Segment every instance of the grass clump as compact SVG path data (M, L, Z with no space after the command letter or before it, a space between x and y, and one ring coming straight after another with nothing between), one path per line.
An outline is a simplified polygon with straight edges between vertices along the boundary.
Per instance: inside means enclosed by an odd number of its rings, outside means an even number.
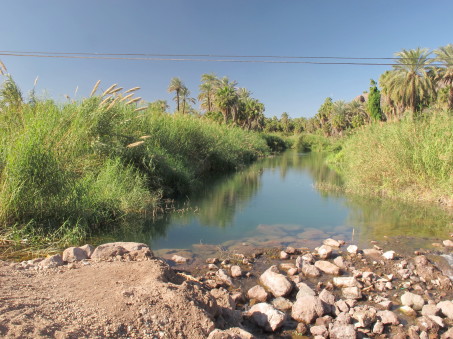
M134 89L122 93L121 89L113 85L100 96L94 96L100 84L96 84L91 97L78 102L58 104L50 100L33 100L27 103L17 96L4 94L11 86L0 92L0 242L4 243L27 244L30 249L33 243L38 247L76 244L132 214L142 214L149 211L156 211L162 198L189 194L200 186L204 178L214 172L226 172L245 165L268 153L269 148L264 138L257 133L223 125L194 116L157 113L146 107L136 107L140 99L134 98Z
M439 201L448 204L452 203L453 171L453 119L451 113L443 112L415 119L406 119L396 122L382 124L378 123L362 128L345 140L341 151L334 156L331 160L343 173L346 183L346 188L358 192L368 193L409 200L430 201Z

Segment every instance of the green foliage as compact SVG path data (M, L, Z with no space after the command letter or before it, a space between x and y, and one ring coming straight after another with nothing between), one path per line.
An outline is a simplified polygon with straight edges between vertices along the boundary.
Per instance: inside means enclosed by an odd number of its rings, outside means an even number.
M370 116L373 120L378 121L383 120L382 112L381 109L380 105L381 97L380 92L378 89L374 80L370 80L370 91L368 97L368 102L367 104L368 112Z

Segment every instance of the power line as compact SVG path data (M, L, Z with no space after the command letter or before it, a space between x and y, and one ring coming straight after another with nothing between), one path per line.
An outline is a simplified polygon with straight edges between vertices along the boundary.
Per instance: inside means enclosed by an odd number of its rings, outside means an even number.
M160 61L183 62L210 62L233 63L262 63L285 64L303 64L326 65L348 65L371 66L388 66L405 65L410 66L415 64L406 63L382 63L360 62L334 62L312 61L273 60L254 60L232 59L226 59L192 58L156 57L129 57L125 55L141 55L139 54L104 54L88 53L76 55L77 54L66 53L24 52L0 51L0 55L6 56L25 57L48 58L84 59L115 60L144 61ZM349 59L345 57L317 57L320 58L340 59L338 58ZM453 66L452 64L438 64L434 63L430 65L447 66ZM316 58L314 57L291 57L294 58ZM278 56L275 58L286 58L282 56ZM254 56L256 57L265 58L265 56ZM245 57L254 57L252 56L242 56ZM185 56L181 54L176 56ZM365 58L356 58L359 59L367 59Z

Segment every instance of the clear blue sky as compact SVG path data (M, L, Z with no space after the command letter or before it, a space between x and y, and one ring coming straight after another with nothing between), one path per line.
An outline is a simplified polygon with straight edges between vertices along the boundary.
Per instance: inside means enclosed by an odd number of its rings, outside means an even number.
M305 0L232 0L226 1L204 0L128 0L79 0L75 1L47 0L2 0L0 25L0 50L119 53L207 54L262 55L392 57L395 52L420 46L433 49L453 42L453 0L439 0L432 2L416 0L377 0L373 1ZM254 96L265 104L267 116L278 115L286 111L293 117L312 117L327 96L348 101L369 88L370 77L376 79L390 66L363 66L217 63L197 62L169 62L55 59L46 59L4 56L0 57L25 93L32 88L35 77L39 76L38 91L62 102L64 94L73 95L75 88L79 85L79 97L87 95L96 81L101 79L104 90L112 83L118 83L123 87L141 86L140 95L147 101L165 99L174 107L171 95L166 90L171 77L180 77L196 98L201 74L213 72L220 76L226 76L252 91Z

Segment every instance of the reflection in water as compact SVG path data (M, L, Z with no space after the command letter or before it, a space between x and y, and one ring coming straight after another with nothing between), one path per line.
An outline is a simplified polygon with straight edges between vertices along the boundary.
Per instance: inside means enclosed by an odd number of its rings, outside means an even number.
M338 174L325 165L323 155L319 153L300 154L294 151L290 151L281 155L264 159L245 169L232 175L220 178L206 185L202 191L192 197L183 207L189 207L185 213L173 213L165 216L156 221L130 220L108 237L110 239L147 242L155 249L164 248L190 248L195 244L218 244L231 245L245 241L256 246L312 245L303 241L317 241L313 245L317 245L324 237L336 237L351 241L354 228L356 236L354 240L364 245L371 239L378 240L388 237L401 235L430 238L437 237L446 237L449 227L449 215L436 207L406 205L390 201L345 195L337 192L319 191L314 188L321 184L341 186L342 180Z

